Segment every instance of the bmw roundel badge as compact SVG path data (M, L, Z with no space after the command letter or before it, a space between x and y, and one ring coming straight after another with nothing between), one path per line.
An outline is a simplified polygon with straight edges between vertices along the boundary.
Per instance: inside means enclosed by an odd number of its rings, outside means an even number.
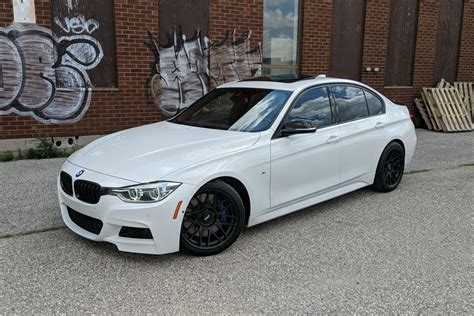
M80 177L84 172L84 170L82 170L78 171L75 175L75 177Z

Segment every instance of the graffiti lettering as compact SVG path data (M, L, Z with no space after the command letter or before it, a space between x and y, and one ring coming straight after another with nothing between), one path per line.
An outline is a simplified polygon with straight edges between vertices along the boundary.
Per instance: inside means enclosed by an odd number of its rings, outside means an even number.
M102 48L98 41L88 35L76 35L57 38L49 29L32 24L5 28L0 28L0 63L3 69L3 80L4 86L0 93L0 115L15 113L21 115L29 115L41 122L47 124L73 123L79 121L87 111L91 98L91 82L86 70L94 68L100 61L103 56Z
M227 32L225 38L219 43L212 42L210 46L210 61L211 59L210 75L211 79L216 86L232 81L245 79L261 75L262 54L260 42L256 47L252 48L250 46L251 31L245 33L240 37L236 37L236 29L231 32Z
M172 116L179 110L188 106L198 98L207 92L209 83L208 68L207 45L208 41L206 37L202 38L200 31L197 31L193 37L187 40L180 30L173 31L172 43L163 47L159 47L158 40L149 32L150 41L149 46L155 54L155 61L153 69L153 76L151 81L152 93L161 110L164 117L168 117ZM158 90L161 93L160 101L156 98ZM157 86L160 82L161 87Z
M201 33L198 29L194 36L188 39L183 35L180 28L174 29L170 37L171 41L168 45L160 46L158 40L152 33L148 32L150 40L147 45L154 55L155 59L151 67L151 76L150 87L155 103L159 106L164 118L172 117L180 110L187 107L207 92L211 83L216 86L230 81L249 78L260 75L262 58L260 44L254 48L250 48L250 40L251 32L247 32L241 37L236 37L236 31L228 32L223 40L217 43L212 42L206 37L201 37Z
M4 85L3 84L3 73L2 66L0 63L0 89L3 89Z
M63 21L58 17L54 17L54 21L64 32L69 33L80 34L86 32L90 34L99 29L100 25L98 21L91 19L86 20L87 19L83 16L74 17L70 18L66 16Z

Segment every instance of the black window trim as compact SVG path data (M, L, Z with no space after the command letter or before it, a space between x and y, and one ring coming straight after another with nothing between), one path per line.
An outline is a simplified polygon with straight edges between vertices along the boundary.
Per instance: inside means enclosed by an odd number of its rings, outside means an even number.
M363 89L368 109L369 117L381 115L385 114L385 104L384 102L378 95L367 89ZM367 100L366 93L370 93L371 94L375 97L381 102L382 106L382 113L378 114L375 114L371 115L370 113L370 109Z
M331 87L333 86L337 86L341 85L350 86L358 88L362 90L364 94L364 98L366 102L366 104L368 116L359 118L357 118L347 121L343 121L343 123L340 119L340 116L338 115L338 124L343 124L347 123L361 120L381 115L384 115L386 112L386 107L385 103L381 97L377 94L379 93L375 93L366 87L351 83L330 83ZM373 115L371 115L369 109L367 100L365 95L365 91L369 92L370 93L380 100L382 104L382 113ZM335 96L334 95L334 100L336 104L337 112L340 113L338 104L337 104Z
M331 114L335 114L336 119L335 123L316 129L318 130L323 129L364 119L381 115L385 115L386 111L386 105L384 101L376 90L355 83L339 82L333 82L329 83L323 83L311 86L306 88L299 92L297 96L295 97L286 111L271 139L281 138L280 132L289 114L295 103L303 93L313 89L322 87L326 86L328 90L332 109L334 108L335 113L331 109ZM341 85L352 86L359 88L372 94L379 99L382 103L382 113L374 115L370 115L370 112L368 108L368 104L366 99L366 104L369 115L367 117L354 119L354 120L342 122L340 121L339 108L335 99L334 91L330 88L337 85ZM364 93L364 98L366 98Z

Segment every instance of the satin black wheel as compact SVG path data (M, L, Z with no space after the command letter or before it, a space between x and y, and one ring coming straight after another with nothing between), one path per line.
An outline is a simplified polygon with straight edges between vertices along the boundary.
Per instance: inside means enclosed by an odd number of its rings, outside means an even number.
M181 245L183 249L192 254L199 255L211 255L219 253L229 247L239 236L245 222L245 210L243 202L239 195L233 187L222 181L216 180L205 185L194 195L189 204L183 219L181 230Z
M398 186L401 181L403 175L405 162L405 153L402 145L396 142L391 142L385 149L379 161L375 177L373 188L379 191L384 192L388 192L394 190Z

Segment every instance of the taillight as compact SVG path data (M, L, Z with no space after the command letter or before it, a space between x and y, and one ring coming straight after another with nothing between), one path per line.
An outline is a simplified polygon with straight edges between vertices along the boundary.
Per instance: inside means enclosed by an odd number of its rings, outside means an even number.
M411 118L412 123L414 123L414 116L413 112L409 112L410 120Z

